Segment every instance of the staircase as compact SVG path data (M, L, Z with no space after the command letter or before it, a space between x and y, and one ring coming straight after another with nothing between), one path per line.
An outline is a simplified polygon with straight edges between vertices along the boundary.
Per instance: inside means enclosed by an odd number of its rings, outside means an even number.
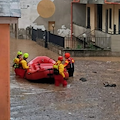
M106 50L111 49L110 46L111 46L110 37L102 36L101 33L102 31L97 30L93 30L89 32L87 31L83 33L76 37L78 40L79 38L79 41L83 44L83 48L86 49L92 48L99 49L108 49ZM105 32L104 34L106 34Z

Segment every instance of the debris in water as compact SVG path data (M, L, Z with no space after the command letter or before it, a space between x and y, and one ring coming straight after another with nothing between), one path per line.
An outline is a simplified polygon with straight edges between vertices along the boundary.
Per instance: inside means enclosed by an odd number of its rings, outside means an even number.
M86 82L87 81L86 78L80 78L79 80L83 81L81 82Z
M98 73L95 71L93 71L93 73Z
M110 84L107 82L106 82L102 84L106 87L116 87L116 84Z
M70 115L73 114L69 112L68 114Z

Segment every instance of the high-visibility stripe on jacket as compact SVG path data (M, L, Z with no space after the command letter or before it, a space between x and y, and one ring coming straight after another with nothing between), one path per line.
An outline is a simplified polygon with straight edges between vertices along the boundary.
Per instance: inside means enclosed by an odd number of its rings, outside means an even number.
M68 66L72 63L74 63L74 59L73 58L69 58L65 60L64 67L69 68L71 66Z

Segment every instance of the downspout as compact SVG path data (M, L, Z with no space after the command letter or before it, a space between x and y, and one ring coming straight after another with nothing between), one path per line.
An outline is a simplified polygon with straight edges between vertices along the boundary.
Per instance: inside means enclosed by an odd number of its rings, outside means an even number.
M109 4L120 4L120 3L114 2L107 2L107 0L104 0L104 3Z
M73 0L71 3L71 40L72 40L73 28L73 3L79 3L81 1L79 0Z

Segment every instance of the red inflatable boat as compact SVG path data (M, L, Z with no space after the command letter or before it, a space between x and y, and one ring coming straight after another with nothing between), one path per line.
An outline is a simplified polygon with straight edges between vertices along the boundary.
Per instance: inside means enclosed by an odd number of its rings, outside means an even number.
M30 68L26 71L22 69L18 68L15 69L16 76L17 75L21 77L21 78L25 78L29 80L37 80L45 78L54 78L53 71L53 65L55 62L54 60L46 56L39 56L35 58L28 63L28 64ZM64 73L66 77L67 80L69 76L69 75L66 69L65 69Z

